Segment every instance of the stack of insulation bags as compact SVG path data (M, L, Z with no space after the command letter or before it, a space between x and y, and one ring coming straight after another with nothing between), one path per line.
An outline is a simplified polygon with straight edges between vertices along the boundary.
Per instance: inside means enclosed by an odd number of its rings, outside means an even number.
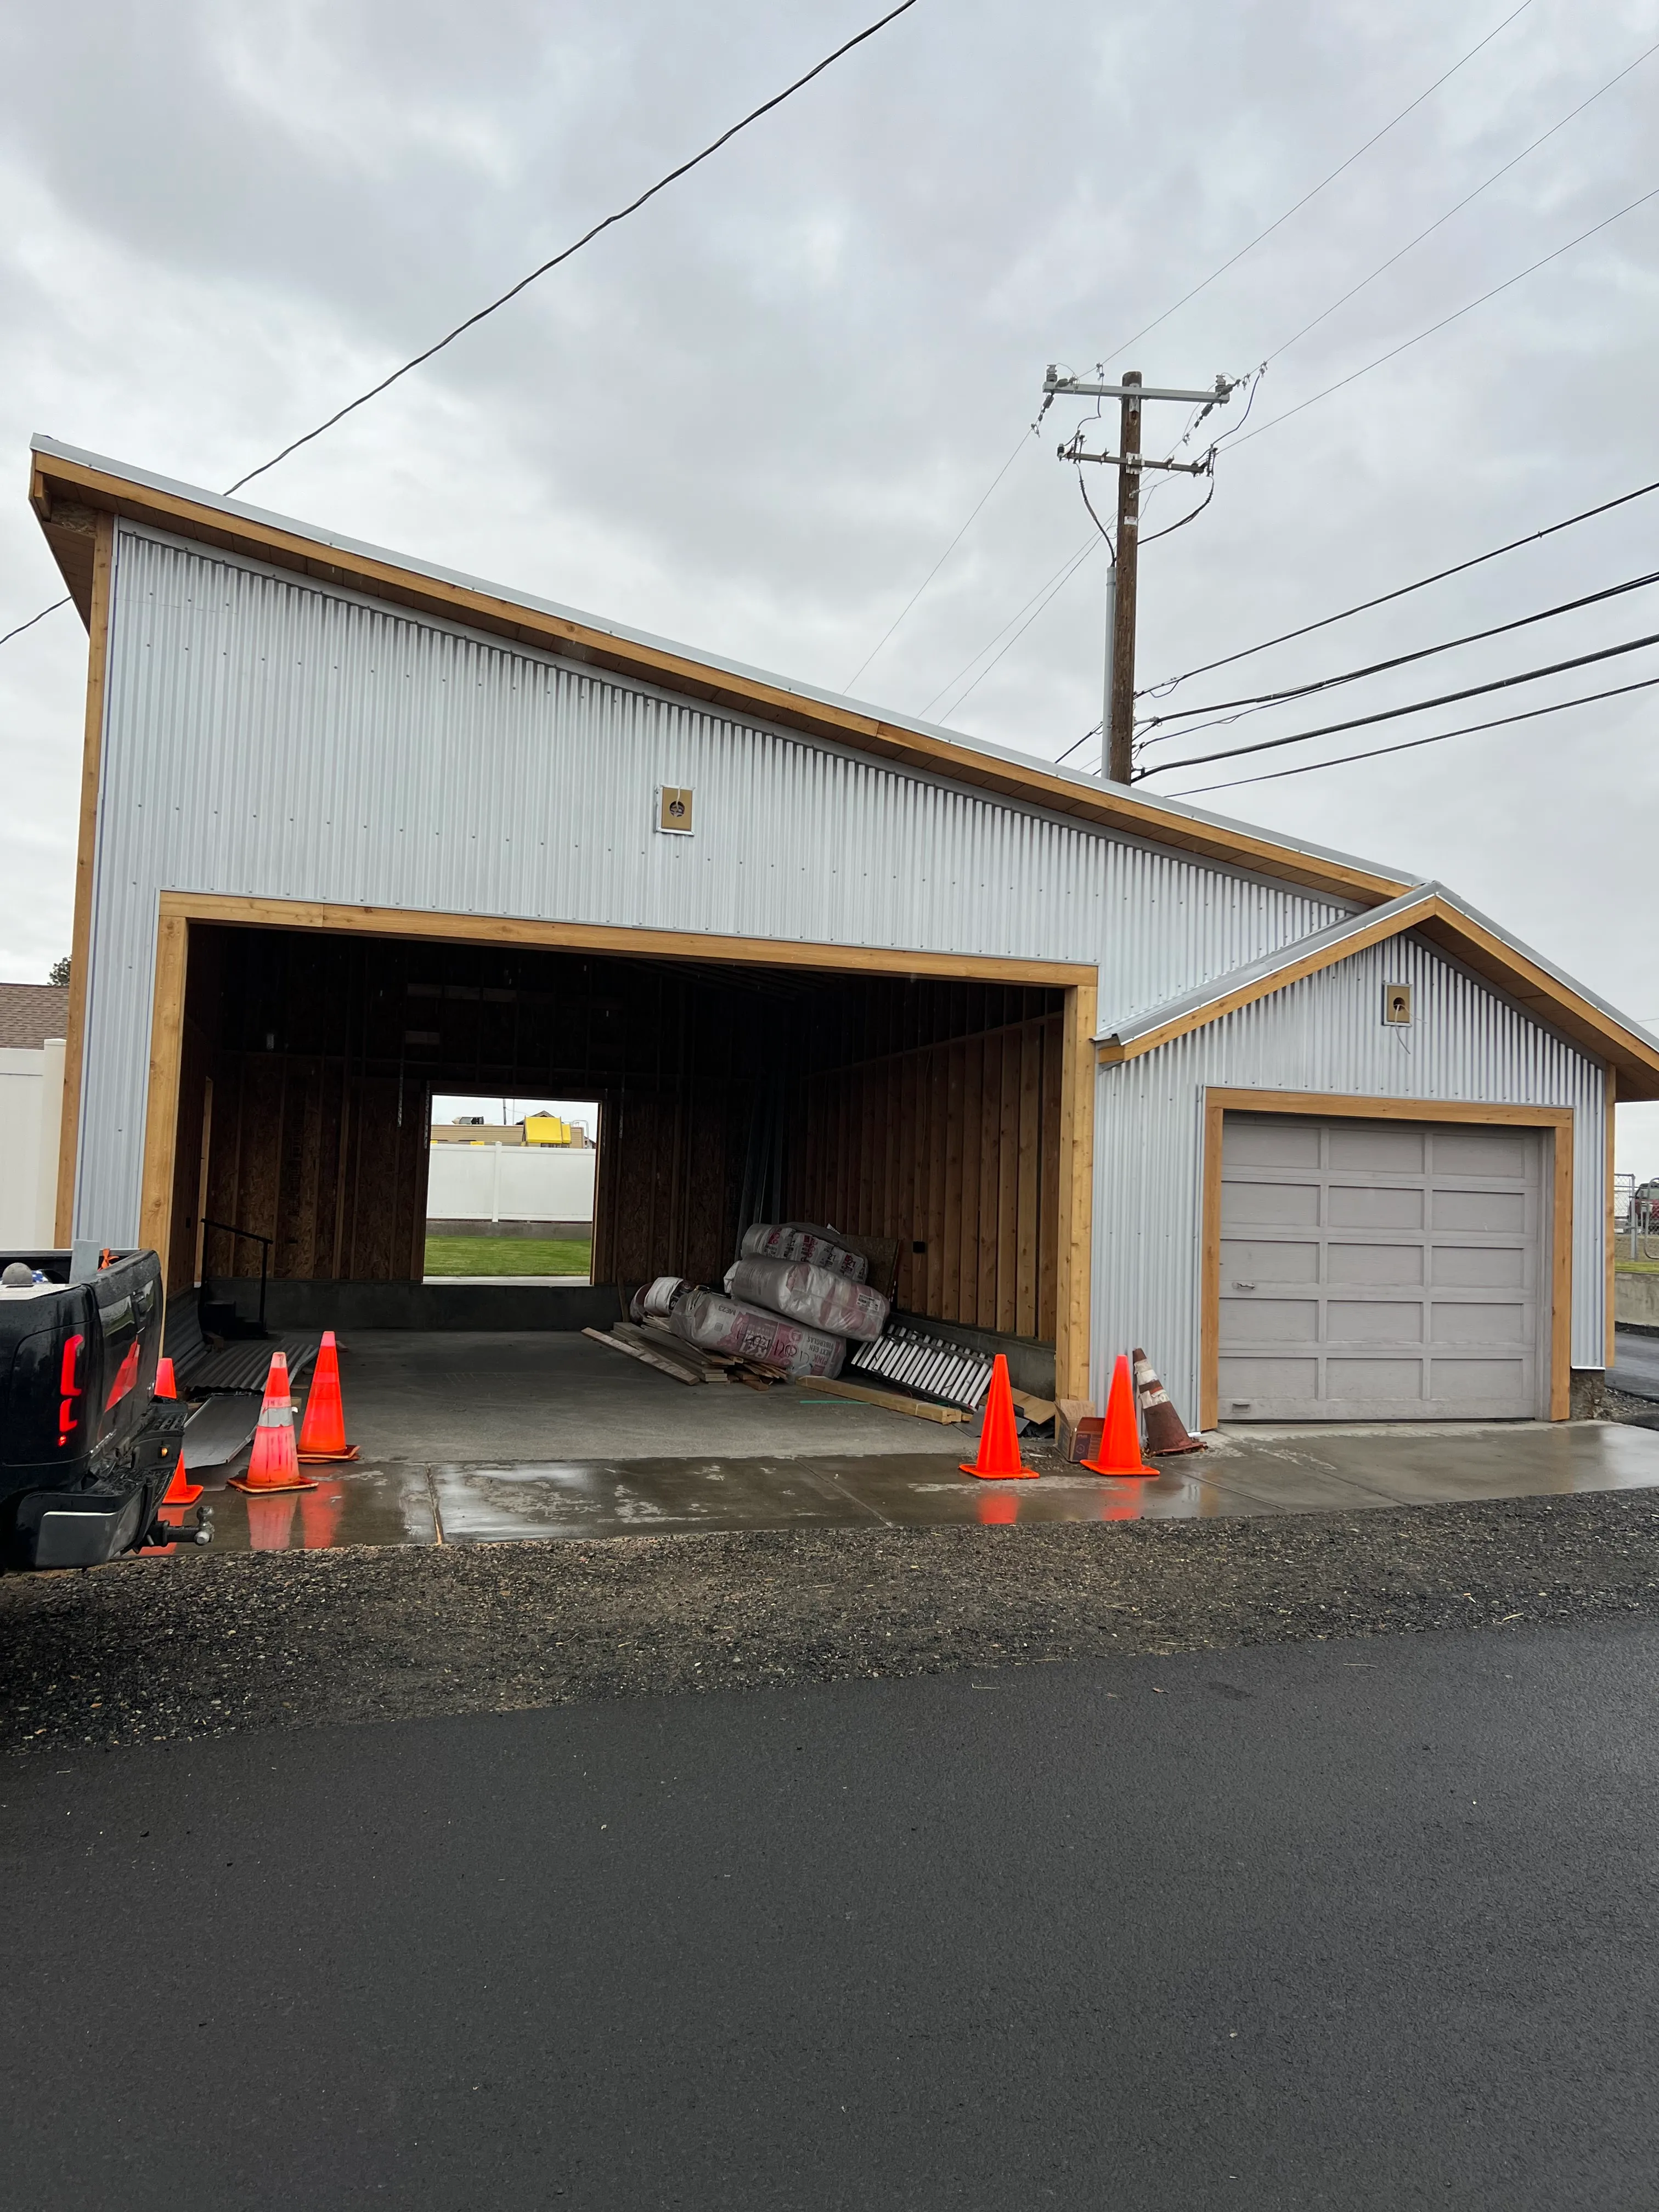
M743 1235L738 1259L724 1276L724 1292L664 1278L650 1285L641 1300L643 1313L664 1316L676 1334L703 1350L782 1368L791 1378L833 1378L842 1371L848 1340L872 1340L880 1335L890 1310L890 1301L866 1282L867 1260L836 1242L836 1231L818 1224L754 1224Z

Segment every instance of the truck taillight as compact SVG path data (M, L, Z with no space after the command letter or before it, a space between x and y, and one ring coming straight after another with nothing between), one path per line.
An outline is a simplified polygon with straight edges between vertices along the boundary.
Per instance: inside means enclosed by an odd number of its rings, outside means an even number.
M76 1334L70 1337L64 1344L60 1370L60 1401L58 1419L58 1444L60 1449L66 1445L78 1424L78 1413L76 1402L82 1395L82 1388L78 1373L80 1356L84 1348L84 1338Z

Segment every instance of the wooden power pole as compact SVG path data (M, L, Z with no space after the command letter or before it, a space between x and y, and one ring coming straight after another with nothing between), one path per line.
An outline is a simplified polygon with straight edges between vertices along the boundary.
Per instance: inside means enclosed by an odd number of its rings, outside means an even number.
M1061 459L1115 465L1118 471L1118 496L1113 574L1108 594L1109 625L1103 721L1102 774L1110 781L1127 785L1133 777L1139 534L1141 476L1146 468L1196 475L1209 473L1210 458L1189 464L1146 459L1142 453L1143 403L1154 400L1205 405L1225 404L1233 386L1220 376L1211 392L1194 392L1145 387L1139 371L1126 371L1120 384L1092 383L1060 375L1051 364L1044 384L1045 406L1059 396L1116 398L1121 404L1120 447L1118 453L1083 451L1081 431L1058 451Z

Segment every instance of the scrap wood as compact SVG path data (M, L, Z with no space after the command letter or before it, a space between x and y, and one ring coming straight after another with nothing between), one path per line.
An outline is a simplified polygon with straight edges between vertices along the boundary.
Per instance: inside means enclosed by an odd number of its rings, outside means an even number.
M1055 1401L1044 1399L1036 1395L1016 1389L1011 1393L1015 1407L1034 1424L1040 1425L1055 1419L1057 1408Z
M582 1330L583 1334L653 1367L678 1382L696 1388L707 1379L668 1358L659 1355L653 1346L629 1343L615 1334L589 1327Z
M804 1389L860 1401L896 1412L948 1425L968 1422L973 1417L963 1407L934 1402L861 1383L805 1376L800 1379Z
M723 1382L727 1379L722 1369L710 1363L700 1349L673 1334L665 1340L663 1335L628 1322L612 1324L612 1332L622 1342L651 1352L678 1364L696 1381L710 1383Z

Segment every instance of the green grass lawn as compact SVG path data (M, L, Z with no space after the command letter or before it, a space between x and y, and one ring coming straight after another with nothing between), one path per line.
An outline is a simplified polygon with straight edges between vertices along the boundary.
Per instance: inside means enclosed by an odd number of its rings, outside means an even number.
M1631 1273L1643 1274L1659 1273L1659 1261L1635 1261L1615 1259L1615 1269L1616 1273Z
M540 1274L587 1277L590 1272L592 1247L589 1239L552 1240L491 1237L428 1237L426 1241L424 1266L426 1276L536 1275Z

